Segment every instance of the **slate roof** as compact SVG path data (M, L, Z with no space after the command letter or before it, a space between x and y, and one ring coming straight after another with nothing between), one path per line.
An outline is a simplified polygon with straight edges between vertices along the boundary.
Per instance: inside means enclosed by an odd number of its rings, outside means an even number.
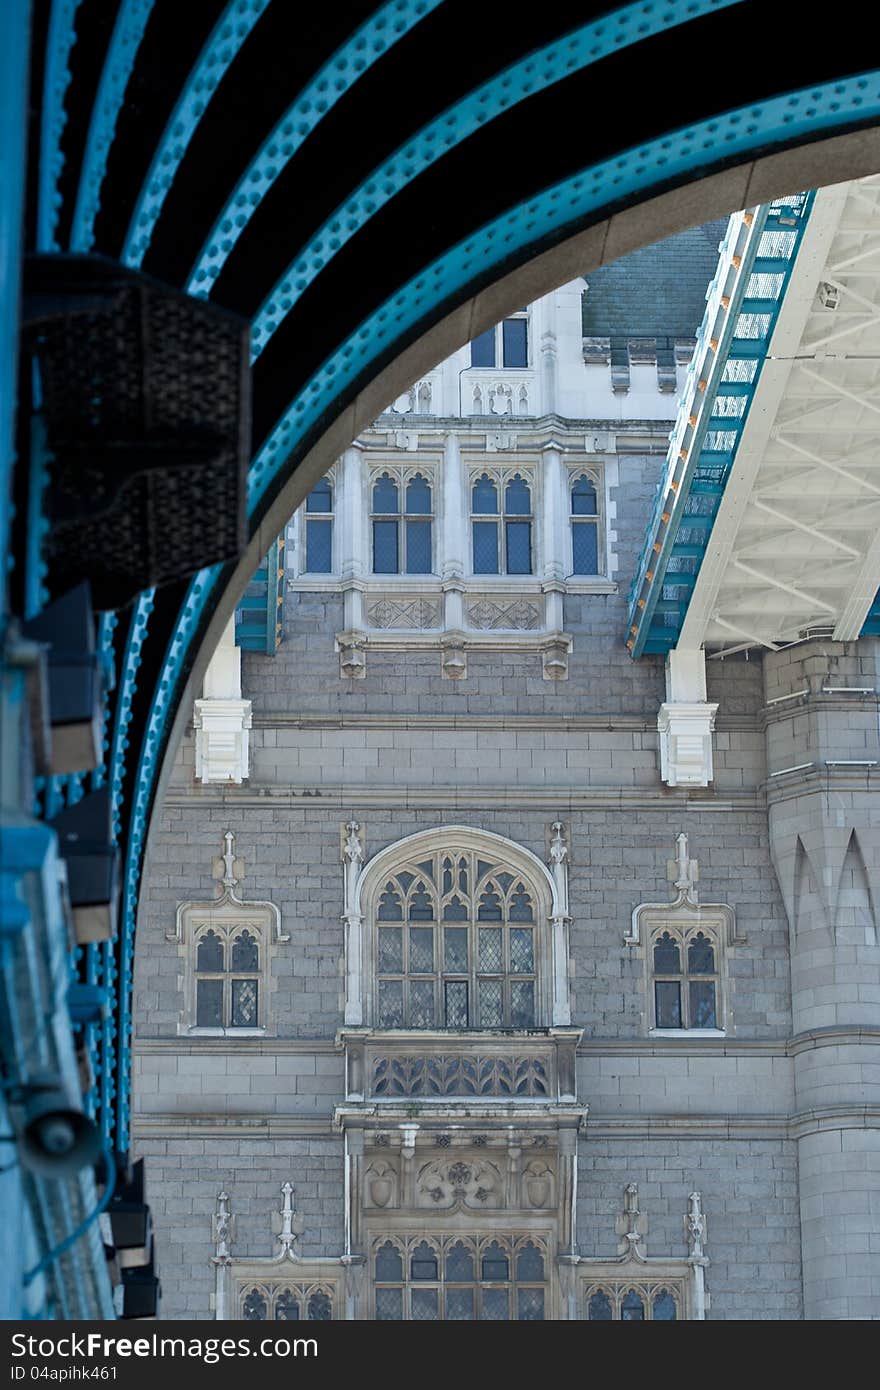
M586 275L589 288L583 298L583 336L639 338L675 337L694 337L704 315L706 289L714 275L718 258L718 247L728 223L725 217L703 225L636 252Z

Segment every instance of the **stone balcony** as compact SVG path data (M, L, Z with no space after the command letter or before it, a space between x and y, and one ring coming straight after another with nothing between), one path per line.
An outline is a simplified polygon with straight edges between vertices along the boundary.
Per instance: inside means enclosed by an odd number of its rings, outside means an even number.
M346 1098L348 1102L477 1102L563 1103L576 1101L575 1057L582 1030L574 1028L555 1028L513 1033L504 1031L471 1032L347 1029L339 1035L346 1057Z

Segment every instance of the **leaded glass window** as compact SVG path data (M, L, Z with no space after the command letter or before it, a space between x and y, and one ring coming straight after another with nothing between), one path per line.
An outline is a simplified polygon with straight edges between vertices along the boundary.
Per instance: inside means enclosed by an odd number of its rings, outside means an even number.
M333 490L329 478L324 478L313 488L306 501L305 510L305 563L304 568L306 573L331 573L333 568Z
M636 1285L628 1283L610 1284L587 1286L584 1296L584 1315L587 1320L598 1321L618 1320L625 1321L660 1320L670 1321L679 1320L682 1298L680 1287L669 1284L650 1284Z
M451 1235L438 1239L405 1239L380 1241L374 1259L375 1311L376 1320L481 1320L485 1321L538 1320L546 1319L547 1293L546 1255L542 1243L530 1237L472 1236Z
M213 1029L256 1029L260 1024L260 943L254 931L244 928L225 936L210 928L198 937L196 947L195 995L195 1019L197 1027Z
M596 486L587 474L583 473L572 479L570 492L571 514L572 575L596 575L600 572L599 557L599 510Z
M666 927L655 932L652 941L653 988L654 998L654 1026L659 1029L718 1029L718 1004L717 941L709 930L693 930L685 935Z
M500 863L479 858L472 850L450 848L416 864L403 864L377 887L374 903L375 1022L382 1028L524 1029L536 1026L539 1011L537 961L539 957L537 897L532 884Z
M427 478L421 473L414 474L403 484L386 471L374 481L372 491L373 572L379 574L431 574L433 567L433 549L432 488Z
M533 570L532 545L532 505L530 484L519 472L501 483L486 472L473 479L471 488L472 564L474 574L531 574Z
M244 1296L242 1307L242 1315L244 1320L264 1320L268 1318L268 1301L263 1291L257 1288L253 1288Z

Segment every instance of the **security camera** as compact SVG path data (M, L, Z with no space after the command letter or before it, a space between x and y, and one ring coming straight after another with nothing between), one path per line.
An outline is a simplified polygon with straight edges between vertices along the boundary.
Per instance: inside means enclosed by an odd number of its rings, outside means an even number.
M20 1133L19 1148L21 1162L32 1171L46 1177L65 1177L95 1163L101 1151L101 1139L99 1129L83 1112L71 1108L66 1095L56 1082L47 1080L32 1083L26 1088L23 1122Z

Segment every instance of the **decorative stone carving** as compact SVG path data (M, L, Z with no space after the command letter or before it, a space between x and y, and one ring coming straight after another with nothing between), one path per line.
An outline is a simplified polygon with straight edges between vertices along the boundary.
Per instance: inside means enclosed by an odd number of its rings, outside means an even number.
M335 646L340 656L340 675L347 679L358 679L365 677L366 665L365 647L366 643L366 634L354 631L349 631L337 634Z
M296 1244L304 1229L304 1217L296 1212L293 1204L294 1188L287 1180L282 1186L282 1206L280 1211L273 1216L273 1230L278 1239L280 1246L279 1258L295 1258L297 1253Z
M417 597L410 599L394 599L385 597L367 605L367 621L370 626L386 630L397 629L431 630L441 627L440 603Z
M745 944L745 936L738 934L734 910L727 904L701 904L696 885L699 879L699 865L697 859L690 857L688 837L683 831L676 838L676 857L667 861L667 875L674 884L676 892L673 901L667 904L653 903L641 903L634 909L630 930L624 938L624 944L635 946L641 945L643 921L648 925L668 921L685 928L693 926L697 918L709 928L717 924L722 929L719 937L729 946Z
M700 1192L694 1191L688 1196L688 1210L685 1219L686 1234L691 1256L696 1259L702 1259L705 1255L704 1243L706 1236L706 1218L702 1208Z
M542 1159L535 1159L526 1164L523 1173L523 1192L526 1204L536 1209L544 1209L554 1205L554 1172L550 1164Z
M623 1210L616 1220L615 1229L620 1238L619 1253L626 1259L645 1259L644 1241L647 1231L647 1218L638 1208L638 1185L631 1181L624 1190L624 1199Z
M495 602L483 597L467 605L467 615L470 626L480 630L491 630L504 629L530 631L538 629L541 625L541 611L539 605L524 599L518 599L505 603Z
M367 1201L369 1206L380 1208L396 1207L399 1203L399 1176L396 1166L392 1161L376 1160L367 1167L365 1174Z
M504 1204L504 1180L500 1169L495 1163L482 1159L475 1162L458 1159L447 1162L431 1162L423 1165L418 1172L416 1186L417 1206L448 1210L468 1209L477 1210L500 1209Z
M544 679L557 681L568 679L569 669L568 657L571 649L571 643L569 639L547 642L542 651L542 672Z
M246 932L258 950L258 962L250 972L258 979L256 1018L251 1027L264 1032L269 1019L269 997L274 983L269 963L275 946L291 939L281 931L281 915L277 906L271 902L246 900L240 891L246 863L235 852L235 835L228 829L223 835L223 851L212 859L212 875L218 882L218 896L212 901L186 901L178 904L174 931L166 933L166 940L176 942L182 963L184 984L184 1007L177 1029L182 1035L197 1028L197 961L198 943L204 933L212 934L227 952L235 939ZM224 1022L212 1030L223 1032L230 1022L224 1013ZM221 973L230 967L219 966Z
M467 652L461 641L454 636L443 640L441 644L441 672L444 677L459 680L467 677Z
M214 1312L217 1319L325 1321L359 1316L355 1300L350 1297L344 1307L343 1288L349 1293L349 1265L363 1266L363 1256L349 1253L317 1258L304 1258L298 1253L297 1242L304 1228L303 1218L295 1211L293 1186L287 1181L282 1186L282 1209L273 1213L272 1228L277 1240L276 1251L267 1257L232 1257L230 1249L234 1234L235 1217L229 1214L229 1197L225 1191L219 1193L217 1210L212 1216L212 1235L216 1252L212 1259L215 1272Z
M346 1022L356 1024L362 1022L362 915L357 909L357 883L362 870L365 854L360 824L352 819L345 825L342 852L344 871L344 891L343 920L345 931L345 954L347 981L346 996ZM361 1090L362 1080L358 1077L352 1089ZM357 1078L349 1076L350 1088Z
M557 894L557 913L562 916L568 916L569 906L569 895L568 872L569 852L566 840L566 828L563 822L556 820L552 824L548 859Z
M514 433L505 430L496 432L487 432L486 439L486 453L511 451L516 449L518 436Z
M524 1055L498 1056L484 1054L462 1055L409 1054L405 1055L378 1056L374 1059L371 1078L371 1092L377 1096L550 1096L550 1081L545 1061L541 1057Z
M569 883L568 870L569 854L564 823L558 820L552 823L548 853L549 865L554 884L555 909L551 917L553 948L552 955L554 975L554 1011L553 1020L555 1024L566 1025L571 1022L570 1002L568 984L569 935L570 920L569 907Z
M688 837L683 831L676 838L676 858L668 862L667 871L683 900L696 903L697 895L695 886L699 876L697 860L689 858Z
M212 1237L215 1247L215 1253L212 1263L231 1263L231 1247L235 1234L235 1217L231 1214L229 1204L229 1196L225 1191L221 1191L217 1198L217 1209L212 1218Z

